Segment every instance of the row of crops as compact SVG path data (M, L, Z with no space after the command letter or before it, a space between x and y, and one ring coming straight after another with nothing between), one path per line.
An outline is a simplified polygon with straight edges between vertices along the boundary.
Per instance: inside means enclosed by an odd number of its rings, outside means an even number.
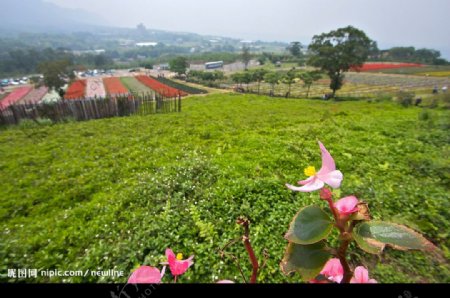
M45 96L48 92L48 88L44 87L34 88L30 86L20 87L15 89L9 93L4 95L0 102L0 109L6 108L11 105L21 103L36 103L41 101Z
M352 70L356 71L360 71L364 72L369 71L377 71L389 69L412 68L422 67L425 65L413 63L408 63L380 62L368 62L359 67L352 67Z
M195 88L185 85L164 78L157 78L142 75L133 77L122 77L92 78L77 80L68 86L65 93L64 98L68 100L78 99L114 97L118 96L138 94L158 94L164 97L170 97L185 96L189 94L195 94L206 93L206 91ZM52 92L45 86L37 88L30 86L23 86L15 89L7 93L5 92L0 94L0 110L15 104L49 102L59 100L59 94L53 90Z
M163 82L155 78L143 75L139 75L134 77L124 77L120 78L116 77L100 78L91 78L84 80L78 80L71 84L67 90L65 95L65 99L96 98L103 98L107 96L112 96L143 93L150 94L158 94L165 97L170 97L185 96L189 94L199 94L198 89L176 83L167 79Z

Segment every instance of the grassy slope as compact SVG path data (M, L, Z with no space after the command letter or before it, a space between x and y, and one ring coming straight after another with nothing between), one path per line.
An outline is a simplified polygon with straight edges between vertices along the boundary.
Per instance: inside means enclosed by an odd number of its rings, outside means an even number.
M448 254L449 208L448 111L433 110L429 121L418 121L419 108L404 109L390 103L332 102L278 99L264 97L221 94L185 99L182 114L175 114L128 117L34 128L13 128L0 132L0 260L0 271L5 273L7 268L32 268L76 270L97 269L119 269L128 272L139 263L158 265L167 246L186 255L195 254L195 265L180 281L212 282L214 278L239 279L238 271L231 260L221 260L217 252L218 247L239 236L241 232L234 222L239 215L248 215L252 220L252 241L259 255L264 247L271 253L268 265L260 274L265 282L296 282L298 277L283 277L278 266L285 247L283 236L292 217L300 207L313 203L324 205L315 194L292 193L283 186L287 182L293 183L303 176L303 168L311 164L320 166L320 152L316 142L319 138L328 148L345 176L341 195L353 193L370 204L374 217L406 224L423 232ZM449 282L449 267L419 252L407 253L387 250L377 265L377 258L353 249L352 259L355 265L362 262L370 268L373 276L381 282ZM249 275L248 257L239 243L226 250L239 256ZM100 281L94 278L66 278L67 282ZM64 280L56 277L51 282Z

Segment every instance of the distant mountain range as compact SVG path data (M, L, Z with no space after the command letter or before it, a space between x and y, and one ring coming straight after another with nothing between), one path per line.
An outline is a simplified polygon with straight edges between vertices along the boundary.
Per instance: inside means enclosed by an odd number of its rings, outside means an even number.
M0 30L3 34L8 33L28 32L33 33L49 32L54 33L61 33L87 30L103 26L104 20L94 14L81 10L63 8L52 3L49 3L42 0L22 0L18 1L11 0L0 3Z

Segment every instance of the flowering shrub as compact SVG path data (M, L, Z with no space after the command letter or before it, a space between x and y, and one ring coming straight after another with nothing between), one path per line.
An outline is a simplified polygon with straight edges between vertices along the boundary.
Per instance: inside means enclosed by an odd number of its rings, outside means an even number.
M437 248L422 236L416 232L404 226L381 221L372 221L368 209L367 204L361 201L353 195L347 196L335 202L333 200L333 193L324 185L326 184L334 188L340 187L344 175L336 169L334 160L323 144L319 142L322 155L322 166L319 172L315 173L315 168L311 166L305 169L305 173L309 178L298 182L303 187L296 187L289 184L285 185L292 190L302 192L312 192L320 189L319 195L322 200L327 201L332 218L323 209L316 205L308 206L301 209L293 219L285 236L289 242L283 259L280 265L283 272L287 274L298 271L304 280L309 280L315 283L319 282L354 283L375 283L376 281L369 278L369 274L366 268L359 266L352 270L347 260L347 250L351 242L355 241L362 250L372 254L380 254L386 246L401 250L413 249L427 251L432 251ZM339 231L340 246L336 249L330 249L325 241L334 227Z

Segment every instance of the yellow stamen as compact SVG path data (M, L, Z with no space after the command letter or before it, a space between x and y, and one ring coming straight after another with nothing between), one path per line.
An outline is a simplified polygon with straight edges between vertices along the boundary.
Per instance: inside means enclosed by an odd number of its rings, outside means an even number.
M313 166L308 166L308 167L304 169L304 171L305 175L310 177L315 175L316 173L315 167Z
M183 258L183 254L182 253L178 253L176 257L178 261L179 260L182 260Z

